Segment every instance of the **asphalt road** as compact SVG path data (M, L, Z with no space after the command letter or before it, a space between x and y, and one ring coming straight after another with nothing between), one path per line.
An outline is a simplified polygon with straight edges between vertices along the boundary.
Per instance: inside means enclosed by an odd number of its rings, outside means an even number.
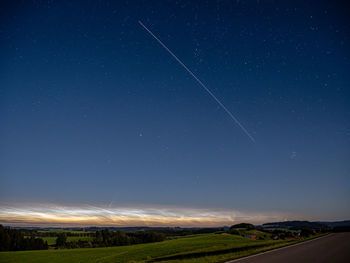
M350 262L350 233L335 233L337 234L332 234L313 240L308 241L290 246L269 251L259 254L239 259L226 262L228 263L277 263L314 263L346 263Z

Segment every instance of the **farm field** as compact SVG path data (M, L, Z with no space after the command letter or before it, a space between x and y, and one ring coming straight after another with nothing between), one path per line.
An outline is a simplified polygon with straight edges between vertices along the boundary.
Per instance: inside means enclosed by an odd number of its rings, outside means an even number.
M77 236L68 236L67 238L67 242L78 241L80 240L85 241L91 241L92 239L92 237L87 236L83 237ZM57 237L53 237L55 236L51 237L39 237L41 238L45 241L47 241L48 245L51 246L55 245L56 243L56 241Z
M222 233L220 234L203 234L183 237L175 239L155 243L125 246L102 248L69 249L53 250L29 251L7 252L0 252L0 261L5 263L26 262L30 263L53 262L51 263L66 262L81 262L88 263L97 262L101 263L118 262L188 262L219 262L267 250L272 248L290 244L291 242L279 240L252 240L236 235Z
M67 238L67 242L75 242L80 240L83 241L92 241L93 238L90 236L88 236L89 232L80 231L76 230L69 230L59 229L57 230L42 230L36 231L40 234L36 235L36 237L40 238L47 242L49 246L54 246L56 243L57 235L61 233L74 234L73 236L68 235ZM45 236L45 234L50 234L53 236ZM25 236L28 237L30 236Z

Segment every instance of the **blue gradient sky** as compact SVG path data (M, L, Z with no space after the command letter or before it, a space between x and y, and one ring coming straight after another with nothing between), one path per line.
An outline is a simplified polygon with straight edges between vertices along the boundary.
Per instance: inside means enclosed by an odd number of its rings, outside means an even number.
M350 182L350 102L349 23L346 19L347 5L334 1L177 1L132 2L114 1L74 1L3 1L0 6L0 201L9 204L25 202L71 204L155 205L253 211L272 211L292 213L308 218L332 220L349 218ZM255 138L254 144L217 104L165 50L137 23L139 19L152 30L215 94L240 121Z

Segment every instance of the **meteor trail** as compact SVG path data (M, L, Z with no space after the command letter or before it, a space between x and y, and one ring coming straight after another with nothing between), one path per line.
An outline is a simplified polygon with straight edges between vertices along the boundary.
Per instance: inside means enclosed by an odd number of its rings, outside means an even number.
M246 129L237 119L226 107L206 86L181 60L159 39L140 21L137 22L157 41L174 59L192 76L209 94L226 112L232 119L253 142L255 142L255 140Z

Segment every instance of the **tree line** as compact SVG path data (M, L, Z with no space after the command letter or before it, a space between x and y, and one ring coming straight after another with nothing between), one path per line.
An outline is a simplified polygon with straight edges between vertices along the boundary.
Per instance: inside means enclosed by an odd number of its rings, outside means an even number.
M56 240L56 248L76 248L99 247L103 247L120 246L138 244L165 241L165 234L151 231L144 231L127 233L123 231L118 230L113 232L107 229L95 231L92 241L83 240L73 241L67 241L67 233L59 233Z
M57 232L53 231L44 231L36 232L38 231L33 231L32 235L43 237L57 237L59 232L58 230ZM86 237L91 236L95 233L83 232L72 232L66 231L68 232L63 232L65 233L67 237Z
M107 229L99 230L94 233L87 233L83 236L91 236L91 240L86 240L68 241L66 237L74 236L78 236L77 233L63 232L59 233L55 233L57 237L56 240L55 248L77 248L100 247L120 246L138 244L155 242L159 242L165 240L165 234L152 231L146 231L132 232L128 233L123 231L111 231ZM35 236L35 234L43 235L35 231L14 229L0 225L0 251L38 250L48 249L48 244L40 237ZM51 234L46 236L52 236Z
M41 250L48 249L48 245L47 242L44 242L43 239L34 237L33 236L27 237L23 234L25 233L20 230L13 229L9 228L6 228L1 225L0 226L0 251L8 251L31 250Z

